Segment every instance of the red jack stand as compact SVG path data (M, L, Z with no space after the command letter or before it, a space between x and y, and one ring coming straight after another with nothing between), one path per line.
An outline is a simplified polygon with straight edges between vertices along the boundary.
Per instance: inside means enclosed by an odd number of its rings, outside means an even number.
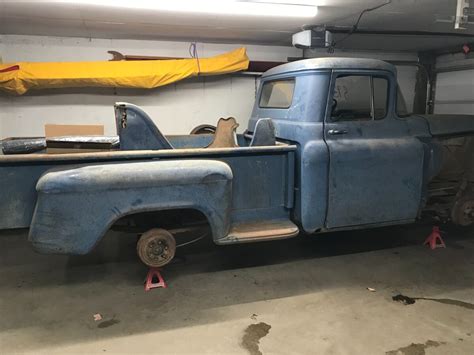
M441 234L440 230L438 226L434 226L431 233L427 238L423 244L424 245L428 244L432 250L436 249L437 248L446 248L446 246L441 236ZM438 241L439 239L439 244L437 243Z
M145 290L146 292L152 290L150 289L159 288L167 288L167 286L158 268L150 268L147 275L145 282ZM152 281L156 278L157 282Z

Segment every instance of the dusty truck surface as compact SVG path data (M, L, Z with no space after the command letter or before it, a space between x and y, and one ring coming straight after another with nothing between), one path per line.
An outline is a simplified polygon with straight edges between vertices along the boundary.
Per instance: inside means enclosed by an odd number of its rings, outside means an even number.
M55 137L46 142L52 146L57 143L108 148L93 152L49 154L42 149L44 138L2 140L3 153L0 157L0 229L30 227L29 238L35 249L43 253L84 254L90 252L110 228L129 227L141 234L136 248L142 261L149 266L163 266L172 259L181 233L205 226L217 245L265 241L323 232L411 223L426 214L467 227L474 223L473 158L474 115L408 115L397 82L395 68L386 62L366 59L325 58L304 60L282 65L263 74L247 130L242 134L235 134L236 123L233 118L220 119L214 134L193 134L181 136L164 136L144 111L132 104L118 103L114 106L118 137Z

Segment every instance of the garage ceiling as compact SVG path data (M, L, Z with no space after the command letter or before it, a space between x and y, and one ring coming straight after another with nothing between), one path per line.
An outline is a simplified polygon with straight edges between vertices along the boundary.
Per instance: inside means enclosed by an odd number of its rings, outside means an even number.
M287 45L291 43L291 35L300 30L303 26L324 25L343 30L350 29L362 10L382 4L386 0L309 0L318 6L318 14L312 18L222 15L204 13L199 15L185 12L178 12L133 8L133 0L125 7L94 5L86 1L81 3L54 1L20 1L0 0L0 34L18 34L110 38L183 40L194 40L212 42L269 44L274 45ZM416 31L446 33L446 36L414 35L407 36L380 34L355 34L340 44L340 48L349 49L366 49L416 51L456 46L474 40L474 27L472 23L467 30L454 30L454 21L456 0L392 0L390 4L379 9L365 14L360 23L359 31ZM225 0L216 1L216 6L222 6ZM336 41L344 34L337 34Z

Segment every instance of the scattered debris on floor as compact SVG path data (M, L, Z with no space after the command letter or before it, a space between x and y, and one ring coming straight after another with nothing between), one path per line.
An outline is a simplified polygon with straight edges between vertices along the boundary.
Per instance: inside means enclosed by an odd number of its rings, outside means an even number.
M410 305L415 303L416 302L415 299L401 294L398 294L392 297L393 302L394 301L403 303L405 305Z
M251 315L253 316L249 317L254 320L257 320L258 315L254 313L254 314Z
M268 334L271 327L270 325L263 322L259 322L261 323L253 324L249 325L246 329L241 343L244 348L249 351L250 355L262 355L262 353L259 349L259 345L260 339L264 337Z
M120 323L120 320L113 318L102 322L98 324L98 328L102 328L101 329L109 327L114 325Z
M369 287L367 287L367 290L371 292L376 292L376 289Z
M101 321L102 319L102 317L100 313L96 313L98 314L94 314L93 317L94 321Z
M429 340L424 343L413 343L408 346L399 348L399 349L386 352L386 355L424 355L426 354L425 349L432 347L438 347L438 346L446 344L446 342L439 342L431 340Z

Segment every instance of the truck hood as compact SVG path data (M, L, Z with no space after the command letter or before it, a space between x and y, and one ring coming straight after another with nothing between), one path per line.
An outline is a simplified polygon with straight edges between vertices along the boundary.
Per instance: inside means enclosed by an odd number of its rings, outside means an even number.
M474 134L474 115L462 115L441 114L437 114L433 115L416 115L426 120L429 126L430 132L433 136L461 136L470 135Z

